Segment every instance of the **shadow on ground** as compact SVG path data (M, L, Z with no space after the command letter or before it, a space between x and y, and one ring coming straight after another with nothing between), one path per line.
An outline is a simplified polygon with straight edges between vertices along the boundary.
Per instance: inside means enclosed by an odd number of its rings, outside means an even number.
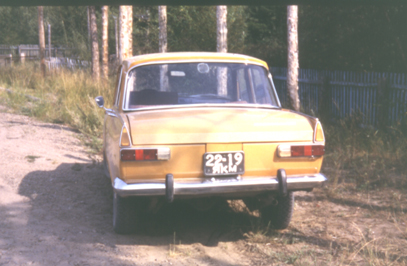
M197 211L185 201L175 201L174 203L165 205L158 213L148 214L144 218L143 229L141 233L135 235L123 236L114 234L112 227L112 191L110 181L104 176L100 165L90 164L79 164L62 164L53 171L34 171L25 176L19 187L19 194L28 197L32 206L29 212L28 223L43 226L40 230L48 232L45 228L53 228L58 231L67 232L69 237L79 232L80 237L75 238L75 242L99 242L101 237L110 245L121 244L154 245L168 245L174 242L174 233L177 244L180 240L184 244L200 243L206 246L216 246L219 241L225 242L238 240L243 238L243 233L253 229L251 225L256 218L242 212L236 212L230 208L226 201L222 201L213 209L205 212Z

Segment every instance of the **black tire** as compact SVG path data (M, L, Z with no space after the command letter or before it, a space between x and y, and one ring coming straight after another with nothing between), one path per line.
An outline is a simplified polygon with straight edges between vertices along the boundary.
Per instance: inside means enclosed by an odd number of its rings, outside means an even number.
M119 234L129 234L136 233L138 230L140 213L139 212L139 203L135 197L121 197L114 191L113 200L113 227L115 232Z
M285 196L276 196L277 204L275 205L270 205L263 207L260 211L263 222L270 225L273 229L277 229L279 230L287 228L291 220L293 211L294 203L294 192L290 192Z

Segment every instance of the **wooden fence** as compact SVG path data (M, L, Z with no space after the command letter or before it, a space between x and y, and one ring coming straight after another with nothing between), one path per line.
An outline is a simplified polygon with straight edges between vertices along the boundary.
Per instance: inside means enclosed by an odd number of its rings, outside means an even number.
M39 45L18 45L14 46L4 45L0 45L0 55L9 55L11 54L14 58L18 59L23 53L25 57L26 58L38 58L39 56ZM51 45L51 57L66 57L71 55L72 49L61 47ZM45 57L50 57L49 54L49 49L47 44L46 46L45 53Z
M306 113L328 119L338 119L352 116L360 119L363 125L380 126L386 126L399 123L407 123L407 80L405 74L366 72L334 71L323 71L307 69L301 69L299 72L299 93L301 105L301 110ZM271 68L274 82L281 102L284 107L288 107L288 99L286 85L287 68Z

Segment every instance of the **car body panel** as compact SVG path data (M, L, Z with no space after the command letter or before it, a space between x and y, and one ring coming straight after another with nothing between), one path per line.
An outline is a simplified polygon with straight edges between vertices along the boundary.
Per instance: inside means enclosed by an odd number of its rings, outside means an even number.
M129 120L132 139L134 145L159 144L215 143L252 142L283 142L292 141L311 142L313 138L313 127L308 118L292 112L270 109L214 107L192 108L178 108L168 109L164 111L160 110L145 111L135 112L127 114Z
M169 62L176 62L199 61L214 61L219 62L223 61L230 62L236 62L250 64L257 64L262 66L268 69L267 63L262 60L252 57L244 55L238 54L223 53L199 52L178 52L173 53L164 53L150 54L142 55L127 59L123 63L125 70L129 70L133 67L141 65L146 63Z

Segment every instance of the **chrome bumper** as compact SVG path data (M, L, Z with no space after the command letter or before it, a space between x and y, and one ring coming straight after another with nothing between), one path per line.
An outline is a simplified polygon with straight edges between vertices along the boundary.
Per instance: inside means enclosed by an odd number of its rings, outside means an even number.
M190 180L174 180L174 196L185 196L200 197L218 195L224 196L248 193L259 193L269 191L279 191L279 185L277 177L239 177L217 178L206 178ZM113 183L113 188L116 193L122 197L131 196L166 196L166 189L164 181L161 183L142 183L128 184L117 177ZM314 175L296 176L287 176L287 191L309 190L315 187L321 186L328 179L322 174L312 174Z

